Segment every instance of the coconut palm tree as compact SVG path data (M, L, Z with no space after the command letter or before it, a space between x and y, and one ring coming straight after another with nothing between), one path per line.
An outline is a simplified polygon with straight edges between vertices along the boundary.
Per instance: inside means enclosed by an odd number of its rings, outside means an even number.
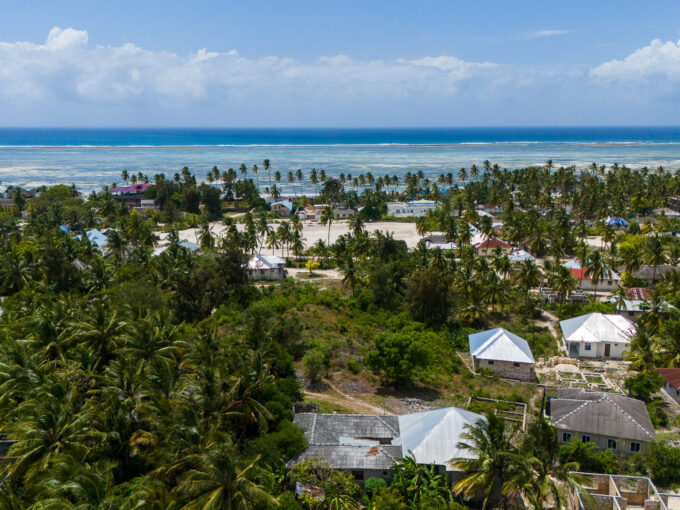
M657 342L644 325L639 324L634 335L631 338L630 349L626 354L625 360L631 362L628 369L641 371L646 370L653 370L656 365L657 359Z
M456 448L466 453L466 456L450 459L449 464L456 470L463 472L464 476L453 484L454 493L468 497L483 497L483 510L491 508L501 498L503 488L509 479L511 463L515 449L512 442L517 430L509 428L505 421L492 413L488 413L485 419L479 420L475 425L467 425Z
M652 286L655 284L657 267L666 263L667 259L665 248L659 235L659 234L647 237L644 249L644 259L646 263L653 266Z
M555 272L549 277L549 283L554 291L558 294L560 301L560 308L562 307L565 297L569 296L577 287L577 282L573 277L569 269L561 265L555 267Z
M524 321L526 322L527 319L528 303L529 294L531 289L539 285L542 277L542 274L540 270L532 260L526 260L521 263L515 276L516 281L525 288L525 300Z
M594 297L597 298L597 290L600 280L608 276L611 272L608 261L604 255L598 250L594 250L588 255L587 262L587 266L583 272L586 276L590 276L594 286Z
M330 235L331 227L334 217L334 213L331 205L328 205L322 209L320 218L320 222L323 226L328 225L327 243L330 245Z

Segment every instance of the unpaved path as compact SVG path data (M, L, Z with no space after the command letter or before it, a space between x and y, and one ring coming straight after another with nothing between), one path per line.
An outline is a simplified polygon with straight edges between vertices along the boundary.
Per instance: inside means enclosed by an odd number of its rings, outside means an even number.
M353 397L342 392L335 386L325 381L337 395L331 394L312 392L304 389L304 393L307 398L319 400L343 407L359 414L384 415L393 415L393 413L382 407L377 406L358 398Z

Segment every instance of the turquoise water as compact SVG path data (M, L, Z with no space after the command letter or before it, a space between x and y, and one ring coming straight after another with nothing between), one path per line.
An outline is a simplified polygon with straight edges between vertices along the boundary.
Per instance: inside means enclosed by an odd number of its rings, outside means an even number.
M680 167L680 127L600 127L596 128L458 128L436 129L75 129L0 129L0 180L3 185L33 186L58 183L75 184L86 191L120 181L120 172L125 169L132 173L142 172L151 176L157 172L174 173L186 165L200 177L215 165L224 170L244 163L249 167L267 158L271 160L273 171L278 170L285 176L279 186L286 191L286 172L301 168L306 176L311 168L324 169L328 175L365 173L399 175L420 170L432 177L448 172L457 173L459 169L488 160L503 167L516 168L552 160L555 165L575 165L582 168L593 162L600 164L619 163L634 167L663 165L674 170ZM267 181L266 173L260 172L260 180Z

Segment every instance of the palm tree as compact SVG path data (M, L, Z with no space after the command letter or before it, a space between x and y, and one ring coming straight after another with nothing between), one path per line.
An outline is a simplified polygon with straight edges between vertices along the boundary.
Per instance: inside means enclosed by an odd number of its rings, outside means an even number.
M271 176L271 171L270 160L266 158L263 162L263 167L268 173L269 189L271 190L272 189Z
M334 217L333 209L329 204L321 210L320 223L323 225L328 225L327 243L330 245L330 235L331 227Z
M467 455L452 459L448 462L454 469L465 473L461 479L454 483L452 488L455 493L467 497L484 496L482 510L490 509L500 499L504 485L509 480L512 456L516 450L512 443L517 430L508 428L506 422L495 414L489 413L485 419L481 419L476 424L465 426L466 431L461 435L462 441L457 444L457 448Z
M667 257L663 243L658 235L647 237L644 249L644 258L646 263L653 266L652 286L654 287L657 267L667 262Z
M350 217L349 222L349 226L353 233L354 237L359 237L364 231L364 221L357 212Z
M569 269L561 265L559 265L549 279L549 283L553 289L558 295L560 299L560 308L562 307L565 297L570 295L577 287L577 282L573 277Z
M532 260L525 260L520 265L517 273L515 276L516 281L525 288L525 301L524 320L526 323L527 317L529 293L531 289L539 285L541 280L542 275L540 270Z
M108 362L118 347L127 336L129 323L119 320L117 311L111 310L109 304L99 299L93 303L88 310L69 327L70 335L68 340L74 344L83 344L92 349L98 354L104 363Z
M642 371L645 370L653 370L656 365L657 351L657 346L655 340L644 325L639 324L634 335L631 338L630 349L626 354L625 360L631 362L629 369Z
M354 292L357 286L361 280L361 275L358 268L353 259L351 255L341 260L340 270L343 275L342 281L343 285L348 286Z
M232 447L217 440L208 444L202 453L187 456L174 469L179 470L185 466L192 466L182 477L181 481L174 491L183 498L188 498L189 502L181 508L188 510L247 510L259 505L270 507L280 506L275 498L270 495L262 484L257 481L259 456L247 463L239 463L239 457Z
M121 177L124 182L127 182L129 175L128 171L125 169L121 171Z
M260 192L259 177L258 172L258 168L257 164L253 164L251 168L251 171L255 174L256 178L256 183L258 195Z
M586 276L590 276L594 286L594 297L597 298L597 290L600 280L611 273L608 262L599 250L595 250L588 255L587 266L583 272Z

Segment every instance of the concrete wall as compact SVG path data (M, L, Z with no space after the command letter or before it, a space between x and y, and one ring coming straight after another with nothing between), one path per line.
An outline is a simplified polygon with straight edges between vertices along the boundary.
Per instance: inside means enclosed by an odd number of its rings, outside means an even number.
M483 368L491 370L496 373L501 377L511 379L515 379L523 381L529 381L534 380L535 377L533 365L528 363L518 363L516 367L514 362L495 360L493 360L491 365L490 360L478 359L473 356L473 361L475 369Z
M595 444L599 450L606 450L608 446L608 439L615 439L617 442L617 448L616 453L626 455L630 455L634 452L631 452L630 447L631 441L627 439L610 436L593 434L586 434L582 432L557 428L557 431L559 443L563 443L563 433L571 433L573 439L581 440L582 435L591 435L591 442ZM640 451L643 452L646 446L646 442L640 442Z
M588 358L623 359L625 355L624 353L630 349L630 343L612 342L608 342L590 343L590 350L586 350L585 346L588 345L584 342L566 342L567 346L567 351L570 353L576 353L577 357ZM610 348L610 352L609 356L605 357L605 344L609 344Z
M273 280L280 280L284 279L286 275L286 270L282 267L272 269L249 269L248 272L251 279L255 281L266 280L270 281Z
M680 403L680 390L677 390L667 382L666 383L664 387L664 390L667 394L669 396L676 401Z
M436 206L428 205L412 205L400 203L387 203L387 215L397 217L421 217L426 215L427 211L436 209Z
M580 289L587 291L608 292L613 292L617 287L620 280L608 279L604 279L598 280L598 284L596 288L593 279L577 279L578 284Z

